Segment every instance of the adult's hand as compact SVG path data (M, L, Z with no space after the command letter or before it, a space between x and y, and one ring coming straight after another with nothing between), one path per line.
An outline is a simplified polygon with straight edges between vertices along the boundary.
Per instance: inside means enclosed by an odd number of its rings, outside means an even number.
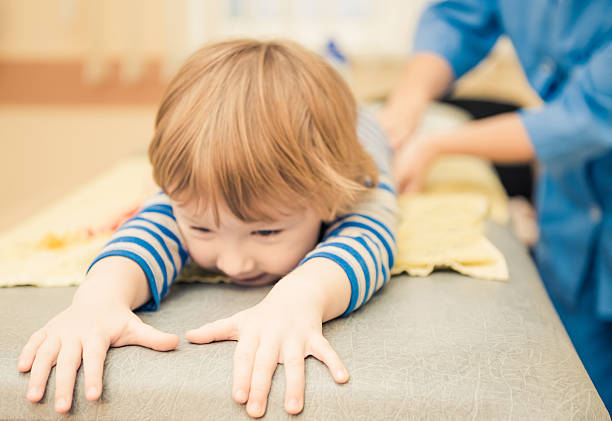
M394 151L400 150L403 145L407 144L413 135L415 130L419 124L426 104L409 101L397 101L388 103L378 112L377 118L383 130L387 135L390 145Z
M390 94L389 99L378 114L378 120L389 139L390 144L396 151L410 141L416 129L429 102L442 96L446 91L454 78L453 71L446 59L436 54L427 52L417 52L407 60L397 85Z
M434 139L426 136L415 136L399 148L396 153L394 158L393 169L394 176L398 184L398 191L401 193L414 193L419 191L423 188L428 168L437 155L437 151L435 147Z

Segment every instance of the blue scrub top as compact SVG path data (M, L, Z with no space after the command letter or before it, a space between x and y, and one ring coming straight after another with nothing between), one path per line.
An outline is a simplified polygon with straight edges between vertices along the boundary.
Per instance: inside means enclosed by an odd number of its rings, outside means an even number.
M457 78L476 65L490 50L501 34L511 39L530 84L544 100L544 106L537 110L522 110L520 114L542 167L537 187L537 203L541 232L535 255L542 279L555 300L571 308L576 306L583 286L587 283L595 289L595 311L603 320L612 320L612 0L450 0L433 4L423 14L416 34L415 50L434 52L446 58Z

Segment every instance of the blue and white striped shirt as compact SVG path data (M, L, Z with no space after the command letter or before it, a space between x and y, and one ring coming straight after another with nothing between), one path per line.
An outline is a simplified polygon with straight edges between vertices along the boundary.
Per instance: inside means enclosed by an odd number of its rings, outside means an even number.
M341 216L325 227L322 241L309 253L305 256L301 263L316 257L328 258L337 263L345 272L350 282L351 296L349 305L344 314L348 314L362 305L389 280L397 248L395 234L398 224L398 208L394 181L391 176L391 153L384 135L371 115L361 109L359 114L357 131L358 137L367 152L371 154L379 169L379 182L364 199L355 205L351 212ZM180 233L169 198L162 192L146 202L137 214L121 226L94 261L90 267L101 259L110 256L124 256L134 261L142 268L149 282L153 299L140 309L147 310L156 310L183 266L187 263L189 256Z

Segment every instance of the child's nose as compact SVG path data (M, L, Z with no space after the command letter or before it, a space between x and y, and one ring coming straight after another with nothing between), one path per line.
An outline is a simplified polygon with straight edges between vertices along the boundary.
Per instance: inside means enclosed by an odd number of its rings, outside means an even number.
M255 269L254 260L247 255L234 250L229 250L218 254L217 261L217 268L230 277L234 277L251 272Z

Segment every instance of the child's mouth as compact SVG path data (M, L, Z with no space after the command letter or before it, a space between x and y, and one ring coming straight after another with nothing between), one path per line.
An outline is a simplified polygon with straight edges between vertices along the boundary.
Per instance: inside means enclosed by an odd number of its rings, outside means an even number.
M269 283L269 281L266 276L266 272L261 274L253 277L236 279L236 278L232 279L232 282L239 285L257 286L262 285Z

